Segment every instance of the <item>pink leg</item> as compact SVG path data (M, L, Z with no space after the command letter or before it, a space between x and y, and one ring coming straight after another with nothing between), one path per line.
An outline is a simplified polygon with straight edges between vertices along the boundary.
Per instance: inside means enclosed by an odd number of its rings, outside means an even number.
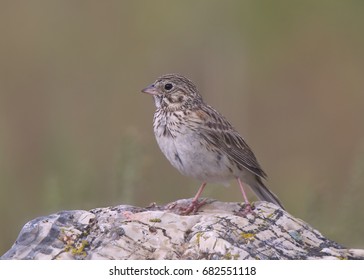
M192 203L194 203L198 202L198 200L204 189L207 183L205 182L203 182L195 196L192 201Z
M198 209L202 206L206 204L206 200L204 200L200 202L198 201L200 196L202 193L206 185L206 182L203 182L198 191L188 207L182 212L185 216L186 215L192 212L196 213Z
M250 203L244 190L243 184L244 185L241 181L239 177L238 176L237 180L239 184L240 189L244 198L245 204L246 204L246 208L244 212L242 213L245 215L253 210L252 209L252 208Z
M241 191L244 198L244 200L246 204L250 204L249 200L248 199L244 190L243 184L238 176L237 180L239 184L240 188Z

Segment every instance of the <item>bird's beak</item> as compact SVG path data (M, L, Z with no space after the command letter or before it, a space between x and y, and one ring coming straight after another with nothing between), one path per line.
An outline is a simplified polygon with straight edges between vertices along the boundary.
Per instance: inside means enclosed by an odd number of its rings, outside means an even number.
M153 95L157 95L158 93L158 92L155 87L154 84L151 85L143 89L142 90L143 93L145 93Z

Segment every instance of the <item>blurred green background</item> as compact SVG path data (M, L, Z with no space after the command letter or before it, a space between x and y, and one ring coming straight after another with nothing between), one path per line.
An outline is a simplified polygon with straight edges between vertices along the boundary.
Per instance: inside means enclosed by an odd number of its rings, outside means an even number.
M182 176L172 167L159 150L152 129L154 106L152 98L139 91L162 74L174 72L184 74L197 84L205 100L226 116L249 143L269 177L268 185L280 198L290 213L306 221L330 238L348 247L364 248L364 112L364 1L191 1L2 1L0 7L0 255L10 248L25 221L61 210L86 209L121 204L145 206L153 202L163 204L182 198L193 197L200 183ZM233 182L229 189L216 185L209 185L203 195L225 201L242 201L238 186Z

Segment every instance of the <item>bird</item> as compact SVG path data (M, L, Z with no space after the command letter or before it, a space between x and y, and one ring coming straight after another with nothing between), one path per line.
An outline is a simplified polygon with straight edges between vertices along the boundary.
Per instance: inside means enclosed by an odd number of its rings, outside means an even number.
M185 76L178 74L164 74L153 83L142 90L142 92L153 96L156 109L153 120L153 128L156 140L162 152L172 165L183 175L194 178L202 183L190 204L185 210L185 214L197 211L205 202L198 201L207 183L218 183L227 184L235 178L239 186L248 212L252 209L244 188L247 184L260 200L270 202L284 209L284 207L276 195L267 188L263 181L268 177L258 162L253 152L243 138L224 116L204 101L195 84Z

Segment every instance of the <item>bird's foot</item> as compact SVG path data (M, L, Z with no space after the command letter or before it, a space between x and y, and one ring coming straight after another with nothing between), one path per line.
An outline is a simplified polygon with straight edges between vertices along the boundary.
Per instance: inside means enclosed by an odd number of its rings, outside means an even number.
M253 205L249 203L244 203L241 208L237 213L238 216L246 217L249 214L254 214L252 215L256 214L252 211L255 209L254 205Z
M183 215L187 215L191 213L195 214L199 209L201 207L207 204L207 199L202 199L201 201L197 200L196 201L194 200L189 204L187 208L180 208L182 216Z
M176 209L176 212L181 215L189 215L190 213L195 214L199 209L200 208L206 204L207 204L207 199L204 199L200 200L192 200L191 202L186 205L177 205L180 203L172 203L167 206L167 209L172 210L172 209Z

